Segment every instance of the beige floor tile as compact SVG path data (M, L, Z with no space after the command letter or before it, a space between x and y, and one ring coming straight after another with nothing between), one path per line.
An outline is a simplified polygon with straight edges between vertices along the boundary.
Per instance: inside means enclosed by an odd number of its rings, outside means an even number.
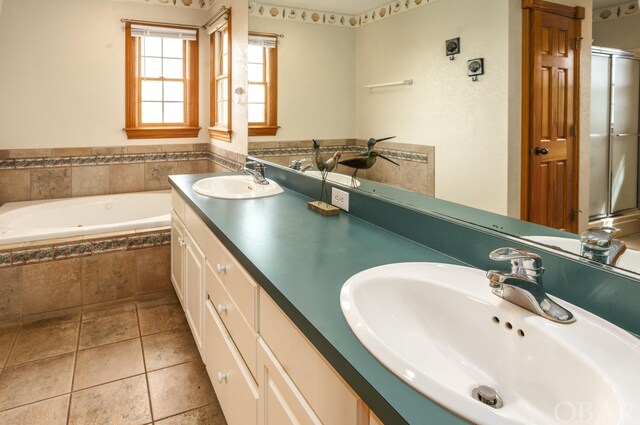
M23 364L5 369L0 377L0 411L64 394L70 391L72 379L75 353L71 353L60 356Z
M136 301L138 308L146 308L166 304L170 304L180 302L173 288L169 289L171 290L166 291L162 291L155 293L142 295L143 299Z
M10 366L59 355L76 351L80 321L44 328L26 329L22 329L19 334L6 366Z
M0 329L0 368L4 367L5 364L9 356L10 352L13 347L15 341L19 331L19 325Z
M181 329L155 334L143 337L142 340L146 365L148 371L160 369L161 368L199 359L199 353L196 345L189 328L183 328Z
M154 420L158 420L213 403L215 395L204 366L201 362L191 362L148 373L148 379Z
M81 327L79 348L83 349L134 338L139 336L137 317L135 311L131 311L112 315L105 316L83 321Z
M187 326L186 318L181 306L178 302L171 304L161 305L148 308L140 308L138 311L140 319L140 329L142 336L185 327Z
M157 425L227 425L227 423L220 407L216 400L214 404L197 409L162 420L154 423Z
M60 316L30 322L23 324L22 329L37 329L70 323L75 322L79 322L81 317L80 313L75 313L71 314L67 314Z
M67 425L67 419L69 400L70 394L65 395L16 408L2 412L0 412L0 425Z
M96 318L125 312L134 311L136 308L136 304L132 301L122 303L99 308L89 311L83 313L82 316L83 320L95 319Z
M144 367L140 339L138 338L79 351L75 369L74 390L82 389L144 373Z
M141 425L149 423L151 419L146 383L144 374L72 393L69 421L69 425Z

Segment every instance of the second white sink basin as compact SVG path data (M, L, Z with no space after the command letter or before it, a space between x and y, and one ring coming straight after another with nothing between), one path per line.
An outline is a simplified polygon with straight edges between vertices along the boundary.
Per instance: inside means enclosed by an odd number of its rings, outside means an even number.
M345 283L340 296L342 310L348 323L359 340L388 369L418 391L464 418L479 424L576 424L603 425L640 424L640 341L614 325L562 300L556 300L578 319L573 324L559 324L543 318L498 297L491 292L484 271L460 266L431 263L405 263L380 266L356 274ZM488 386L497 392L504 404L499 410L472 397L472 391L479 386Z
M327 176L327 181L333 183L341 184L342 185L351 187L352 181L351 176L333 172L329 172ZM322 172L315 170L310 170L303 172L307 175L320 179L322 179ZM356 178L355 186L356 188L360 186L360 182Z
M225 175L223 176L216 176L202 179L193 184L192 189L199 194L211 197L227 199L248 199L272 196L283 192L283 189L274 181L267 179L269 184L264 185L254 182L253 177L246 175Z
M552 247L561 249L574 254L580 255L581 251L581 243L579 239L566 238L550 236L523 236L526 239ZM628 248L620 257L616 265L616 267L622 268L633 272L640 273L640 252L634 249L630 249Z

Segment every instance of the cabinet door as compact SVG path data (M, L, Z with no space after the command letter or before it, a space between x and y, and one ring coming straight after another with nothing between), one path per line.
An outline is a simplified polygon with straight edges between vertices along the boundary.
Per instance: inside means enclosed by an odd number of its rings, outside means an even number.
M205 330L207 336L205 350L205 362L209 376L226 419L227 425L256 425L258 388L246 366L213 306L210 299L205 304Z
M185 313L196 343L202 357L203 356L204 340L204 335L202 331L204 303L204 273L205 257L189 233L185 231L186 235L185 266Z
M323 425L286 372L260 337L258 347L258 385L260 389L260 395L258 401L258 425Z
M181 221L172 210L171 247L171 280L182 307L184 308L184 261L186 241L184 237L185 233L184 226Z

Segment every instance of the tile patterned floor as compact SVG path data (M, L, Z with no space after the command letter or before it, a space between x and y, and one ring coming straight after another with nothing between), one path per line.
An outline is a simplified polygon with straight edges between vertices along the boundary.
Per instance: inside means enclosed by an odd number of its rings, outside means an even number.
M0 425L28 424L33 425L227 425L179 304L173 296L154 300L124 303L103 310L73 315L7 328L0 328Z

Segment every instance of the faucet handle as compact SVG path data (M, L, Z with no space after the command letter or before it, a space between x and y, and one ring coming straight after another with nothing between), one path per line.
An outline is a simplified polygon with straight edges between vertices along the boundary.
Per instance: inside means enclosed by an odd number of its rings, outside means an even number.
M599 228L591 228L581 233L580 237L581 243L602 248L608 248L611 244L615 237L617 237L622 232L618 228L611 226L606 226Z
M544 271L542 264L542 260L540 256L534 253L520 249L508 247L504 247L492 251L489 255L490 259L497 261L510 261L512 268L511 273L527 277L542 285L541 277Z

